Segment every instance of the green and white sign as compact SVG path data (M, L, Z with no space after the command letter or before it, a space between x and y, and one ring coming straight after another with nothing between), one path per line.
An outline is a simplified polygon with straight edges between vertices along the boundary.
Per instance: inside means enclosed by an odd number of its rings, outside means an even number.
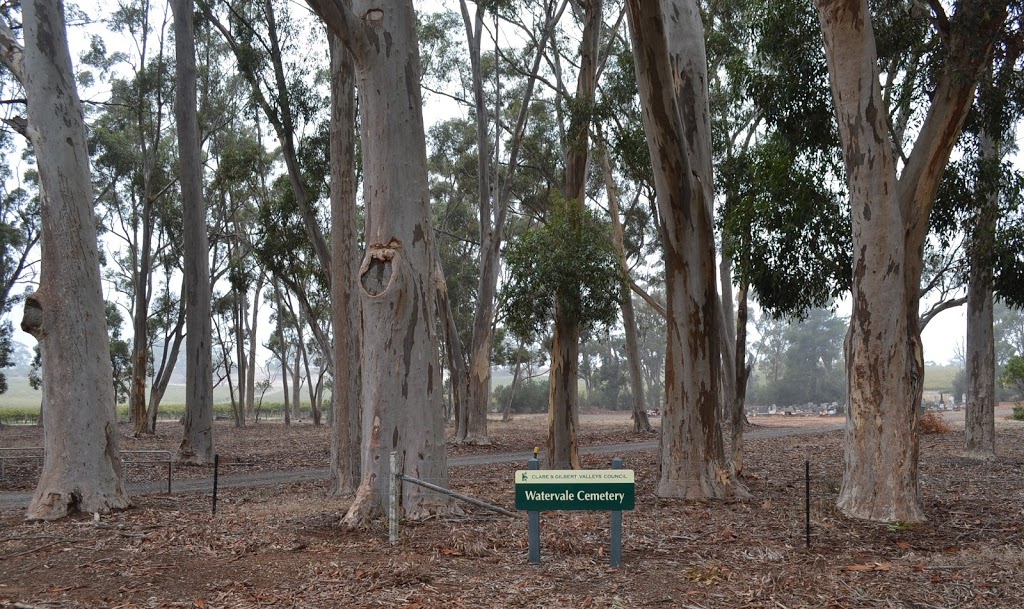
M635 508L635 479L633 470L619 469L602 470L517 470L515 476L516 508L526 511L575 510L609 510L614 511L631 510Z

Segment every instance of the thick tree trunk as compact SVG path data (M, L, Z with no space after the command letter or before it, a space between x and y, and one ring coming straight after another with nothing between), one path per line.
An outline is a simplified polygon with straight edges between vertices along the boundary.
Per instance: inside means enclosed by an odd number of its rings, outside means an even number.
M353 2L351 8L336 0L309 0L311 4L351 52L358 67L366 201L366 254L359 272L363 319L362 386L363 394L362 478L345 521L355 526L382 512L391 475L388 454L397 451L404 474L445 486L448 479L436 322L436 303L431 293L435 251L430 223L425 144L419 83L420 65L416 35L416 18L411 0L381 5L363 0ZM404 484L401 502L406 517L415 519L456 509L450 498L415 485Z
M62 3L57 0L40 0L23 4L25 40L23 83L27 97L29 132L37 161L42 196L40 288L26 299L21 327L40 342L43 377L44 462L42 472L27 512L28 519L56 519L75 512L108 512L129 507L120 464L112 374L102 291L85 128L68 47Z
M624 231L620 216L618 202L618 188L615 183L608 154L606 150L603 155L603 170L613 231L613 242L617 252L624 279L623 284L621 309L626 342L626 352L630 375L633 427L635 432L649 432L653 431L646 413L646 404L639 352L639 343L631 290L626 282L629 277L629 269L624 246Z
M971 458L986 460L995 460L995 352L991 252L994 245L996 225L998 217L998 190L992 189L978 208L969 252L970 258L967 310L966 347L967 395L965 417L965 455ZM982 134L980 143L982 163L998 163L1001 156L996 143L987 134Z
M548 434L546 444L546 469L579 469L580 465L578 453L576 426L578 418L579 337L579 324L568 318L556 307L554 332L550 357L549 386L549 405L560 405L557 407L549 406L548 417Z
M172 0L176 51L176 99L174 104L178 130L180 178L183 206L184 298L186 302L186 405L183 436L177 452L178 461L189 464L204 464L213 462L213 387L211 295L208 240L205 207L202 190L202 171L200 161L200 139L197 114L195 49L192 0Z
M331 314L334 337L333 349L334 381L332 392L331 472L330 492L335 495L354 495L360 480L360 434L361 375L360 360L361 313L357 280L359 269L358 230L355 172L355 68L351 56L336 35L328 32L331 55L332 110L330 139L331 198L331 249L332 253Z
M707 79L703 27L696 2L667 0L659 5L629 0L630 30L635 52L635 64L645 127L654 170L658 209L663 220L662 240L665 253L668 338L665 375L666 400L661 437L661 472L656 492L661 496L694 499L716 498L747 494L730 473L725 459L719 408L721 358L720 353L721 315L716 283L710 164L710 125L707 103ZM671 16L672 30L666 30L666 14Z
M946 38L948 53L939 71L930 107L899 180L879 83L875 41L867 0L837 1L817 0L850 193L854 251L851 324L846 341L849 404L847 420L844 478L837 505L849 516L879 521L924 521L918 490L918 413L922 397L923 361L918 321L919 289L928 219L941 176L974 96L975 84L991 54L992 42L1005 16L1005 2L959 3Z

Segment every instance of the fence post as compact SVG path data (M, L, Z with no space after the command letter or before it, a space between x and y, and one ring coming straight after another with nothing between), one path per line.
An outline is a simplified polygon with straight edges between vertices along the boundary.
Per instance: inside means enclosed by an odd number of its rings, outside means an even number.
M540 564L540 528L539 511L528 511L529 528L528 533L529 547L528 564ZM534 456L528 461L527 470L539 470L539 462L538 458L539 448L535 447L534 452Z
M219 467L219 454L214 454L214 480L213 484L212 507L212 513L215 517L216 514L217 496L218 485Z
M811 546L811 521L810 498L810 464L809 460L805 460L805 530L806 546L809 550Z
M388 512L389 524L389 541L391 545L397 544L399 540L399 516L398 514L400 487L399 487L401 472L399 471L398 454L395 450L390 453L390 473L389 496L389 508Z
M611 513L611 525L610 540L611 544L610 553L610 566L614 567L618 567L621 562L622 515L622 510L613 510ZM622 459L617 457L612 459L612 469L622 469Z

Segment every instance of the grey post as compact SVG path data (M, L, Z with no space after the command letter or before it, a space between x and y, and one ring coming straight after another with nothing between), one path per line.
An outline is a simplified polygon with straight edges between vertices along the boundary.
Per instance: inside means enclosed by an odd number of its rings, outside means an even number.
M611 539L610 562L610 566L615 567L619 567L621 560L622 517L622 511L611 511L611 530L610 535ZM622 469L622 459L617 457L612 460L612 469Z
M399 511L400 475L398 453L393 450L390 454L390 470L389 499L388 519L389 521L389 541L391 545L397 544L399 540Z
M537 511L528 511L529 531L528 535L529 545L528 564L540 564L540 513ZM527 469L531 470L539 470L539 462L538 458L539 448L534 448L534 457L528 461Z

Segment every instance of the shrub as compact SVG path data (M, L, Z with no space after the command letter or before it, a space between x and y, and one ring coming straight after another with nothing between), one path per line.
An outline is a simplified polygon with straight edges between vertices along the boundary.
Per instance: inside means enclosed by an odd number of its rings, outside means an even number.
M919 418L919 428L922 434L944 434L951 431L951 427L941 415L933 411L929 411Z
M1024 421L1024 406L1014 406L1013 413L1010 418L1013 420Z

